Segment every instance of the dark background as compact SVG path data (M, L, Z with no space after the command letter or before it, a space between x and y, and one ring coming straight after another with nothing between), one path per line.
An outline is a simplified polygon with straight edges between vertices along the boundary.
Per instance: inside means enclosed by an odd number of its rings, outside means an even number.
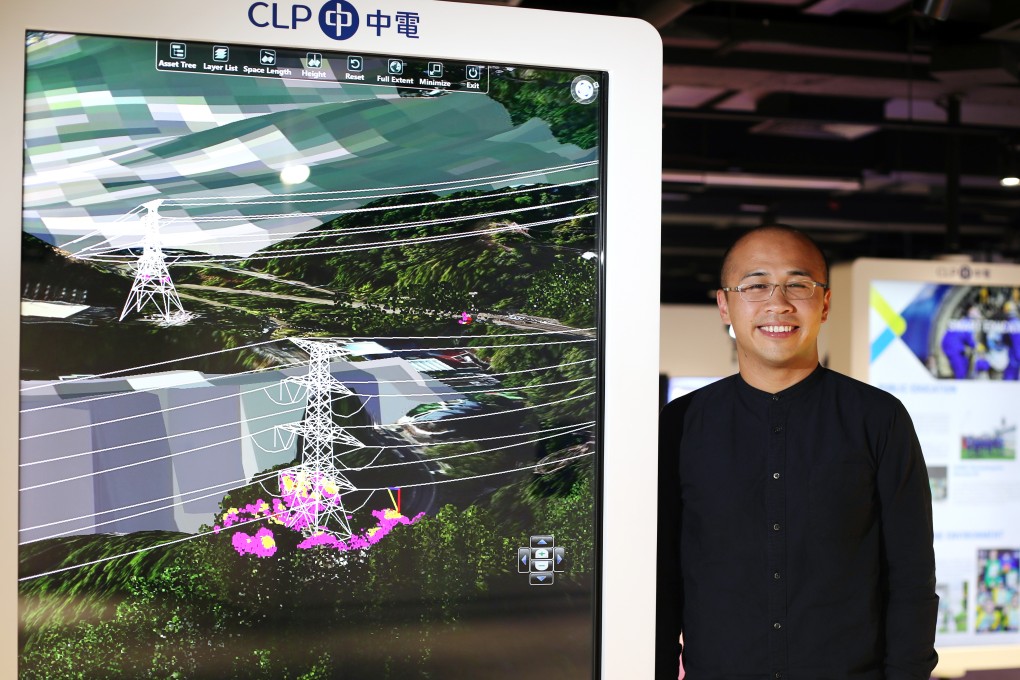
M975 261L1012 262L1020 261L1020 187L1002 188L998 180L1009 167L1020 173L1020 79L1020 1L1002 0L492 0L491 4L644 18L658 28L664 41L662 303L710 303L723 250L743 230L774 219L805 229L820 242L833 263L864 257L932 258L947 253L965 253ZM836 178L862 182L859 190L749 186L731 187L700 181L702 172L725 179L748 172L789 183L790 178Z

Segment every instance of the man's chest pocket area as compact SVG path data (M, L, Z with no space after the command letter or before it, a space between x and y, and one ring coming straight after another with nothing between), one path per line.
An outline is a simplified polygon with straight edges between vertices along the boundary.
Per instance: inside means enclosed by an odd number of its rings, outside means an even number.
M874 469L865 455L856 454L843 456L814 464L810 471L808 486L809 527L812 535L822 538L847 538L864 535L872 525L876 512Z

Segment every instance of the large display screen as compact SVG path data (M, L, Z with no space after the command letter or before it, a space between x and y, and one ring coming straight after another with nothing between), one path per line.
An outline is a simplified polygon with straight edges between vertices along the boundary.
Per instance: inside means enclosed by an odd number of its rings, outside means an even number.
M870 284L870 381L901 399L914 420L927 465L932 490L938 593L940 597L937 645L1020 644L1020 528L1015 519L1020 516L1020 462L1017 457L1020 385L1020 290L1017 286L958 284L878 279Z
M20 671L23 677L456 678L515 678L540 671L561 678L590 678L595 668L601 328L599 313L606 74L510 64L266 46L31 32L26 35L25 133L21 267L19 513ZM412 16L396 27L414 31Z

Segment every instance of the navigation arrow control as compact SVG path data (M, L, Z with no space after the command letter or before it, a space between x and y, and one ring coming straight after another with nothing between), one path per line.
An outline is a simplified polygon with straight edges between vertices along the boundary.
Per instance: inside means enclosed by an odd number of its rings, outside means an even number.
M529 547L518 547L517 569L519 573L528 573L530 585L552 585L555 580L554 573L562 573L566 571L566 563L565 548L555 546L555 540L553 535L532 535L529 539Z

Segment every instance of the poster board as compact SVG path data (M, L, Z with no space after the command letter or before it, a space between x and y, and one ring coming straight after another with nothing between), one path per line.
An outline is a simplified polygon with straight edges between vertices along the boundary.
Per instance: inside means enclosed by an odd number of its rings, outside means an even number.
M1015 493L1020 477L1020 465L1016 453L1017 424L1020 419L1020 318L1020 265L995 263L863 259L833 268L833 302L829 325L833 368L887 390L902 401L913 419L925 457L932 488L938 592L940 599L936 643L941 659L936 675L967 669L1020 667L1020 603L1017 562L1020 555L1020 500Z

